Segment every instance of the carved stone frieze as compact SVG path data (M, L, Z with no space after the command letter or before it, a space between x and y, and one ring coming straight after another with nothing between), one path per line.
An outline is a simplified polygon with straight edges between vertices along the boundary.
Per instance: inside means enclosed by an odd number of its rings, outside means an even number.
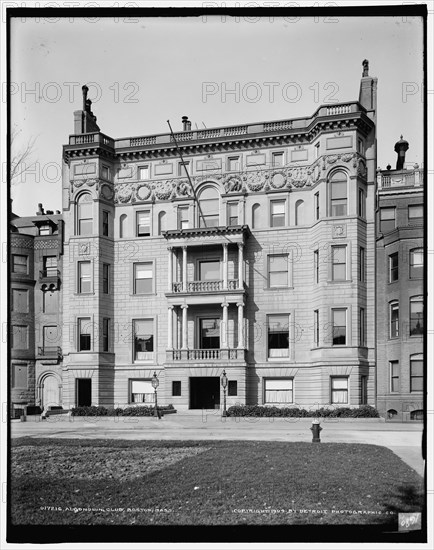
M138 201L144 201L149 199L152 193L152 189L151 184L145 183L141 183L136 185L135 190L135 196Z
M133 195L133 186L130 184L121 184L116 186L115 191L115 202L119 202L124 204L129 203Z
M167 200L171 197L173 190L172 181L170 180L162 180L154 183L154 193L156 197L157 198L161 200Z
M42 240L39 240L34 242L34 248L35 250L40 249L51 249L58 248L59 246L59 240L55 239L50 239L44 240L46 239Z
M265 173L262 171L251 171L243 175L243 179L246 183L247 187L250 191L257 192L263 190L265 186L266 180ZM266 175L269 177L269 174Z
M173 184L175 192L175 194L179 197L186 197L191 196L191 187L189 181L186 179L182 179L180 180L173 180Z
M286 186L287 182L287 174L288 173L283 170L275 170L271 175L269 179L269 184L272 189L282 189Z
M243 183L240 176L229 176L225 181L224 185L226 193L232 193L230 192L237 193L243 191Z

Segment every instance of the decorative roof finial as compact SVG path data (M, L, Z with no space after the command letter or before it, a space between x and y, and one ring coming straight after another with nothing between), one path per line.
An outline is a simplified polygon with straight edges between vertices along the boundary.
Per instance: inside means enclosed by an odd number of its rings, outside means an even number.
M369 62L366 58L362 63L363 69L362 77L368 77L369 75Z

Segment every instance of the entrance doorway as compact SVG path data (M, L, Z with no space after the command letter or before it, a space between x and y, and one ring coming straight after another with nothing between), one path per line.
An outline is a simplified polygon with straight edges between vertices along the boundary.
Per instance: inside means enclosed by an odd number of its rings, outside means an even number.
M76 379L76 402L78 407L85 406L91 406L91 379L84 378L82 379Z
M58 382L55 376L50 375L45 377L43 381L42 396L42 402L41 404L44 409L47 410L48 406L59 406L59 387Z
M190 409L219 409L220 405L220 377L190 377Z

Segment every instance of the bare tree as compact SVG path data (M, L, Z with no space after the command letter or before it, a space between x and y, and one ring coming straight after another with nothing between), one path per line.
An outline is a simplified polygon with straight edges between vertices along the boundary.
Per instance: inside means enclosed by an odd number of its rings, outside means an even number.
M21 176L28 170L34 167L36 163L32 158L37 137L30 137L24 145L20 145L17 143L19 135L21 131L16 125L12 130L10 138L11 154L11 158L9 180L12 186L18 184Z

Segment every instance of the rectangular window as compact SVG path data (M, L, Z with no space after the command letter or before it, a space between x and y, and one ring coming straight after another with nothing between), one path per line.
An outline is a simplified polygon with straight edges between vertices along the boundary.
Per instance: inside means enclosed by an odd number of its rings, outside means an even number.
M183 177L181 176L186 176L186 173L190 173L190 163L189 161L186 161L182 162L178 162L178 176Z
M331 246L332 258L332 281L344 281L347 279L346 268L346 259L347 249L346 245L341 245L337 246Z
M395 207L384 207L380 209L380 232L385 233L395 230Z
M346 179L339 181L340 180L330 182L331 190L331 216L347 216L347 183Z
M358 214L360 217L365 218L366 212L366 198L365 191L361 188L359 188L358 193Z
M399 336L399 302L395 302L390 304L390 338L398 338Z
M109 212L107 211L103 211L102 214L102 235L104 236L108 236L109 234Z
M138 170L139 180L147 180L150 178L150 174L149 165L145 165L138 168Z
M82 294L83 293L89 293L92 291L91 268L91 261L84 261L82 262L78 262L78 270L79 278L78 293Z
M78 235L84 236L91 235L93 231L93 202L89 194L81 195L78 205L77 209L78 217Z
M58 310L58 292L56 291L47 290L42 293L43 295L43 312L46 313L56 313Z
M136 380L130 380L130 403L142 403L151 404L155 403L155 391L152 385L151 380L143 379Z
M409 260L410 270L409 275L410 279L418 279L423 278L423 270L424 264L423 249L421 248L419 249L414 249L410 251L410 256Z
M424 322L423 297L415 297L410 299L410 335L423 335L424 327Z
M364 308L360 308L359 313L359 345L362 347L366 346L366 319L365 310Z
M172 381L172 396L181 396L181 381Z
M107 181L111 180L110 179L110 171L108 167L104 165L103 164L101 171L101 177Z
M418 392L423 391L423 359L416 359L410 358L410 392Z
M274 152L276 153L272 153L272 167L283 167L284 165L284 153L282 152Z
M28 289L12 289L12 311L16 313L29 313L28 293Z
M78 347L78 351L91 351L91 346L92 341L91 334L92 326L90 318L78 318L78 332L79 338Z
M314 344L317 348L319 345L319 336L320 338L319 329L319 310L314 310Z
M109 318L103 318L103 328L102 333L103 351L108 353L109 349Z
M364 155L365 151L364 150L364 144L362 139L358 138L357 143L357 150L359 154Z
M281 227L285 226L285 200L279 200L277 201L271 201L270 206L270 218L271 224L270 222L271 227Z
M289 272L288 267L289 258L288 254L280 254L276 255L268 255L268 284L269 288L284 287L289 287L288 272Z
M359 281L361 282L365 282L365 248L360 246L359 251Z
M199 343L200 349L220 349L220 318L209 318L207 319L199 319L199 332L200 330L199 339Z
M284 404L293 403L293 379L264 379L264 402L268 404L275 403L273 404L280 403Z
M315 219L318 220L320 219L320 207L319 196L319 192L316 192L314 196L314 201L315 215Z
M238 156L234 156L236 157L229 157L228 160L228 171L240 171L240 157Z
M399 277L399 257L397 252L390 255L389 256L389 282L391 283L397 281Z
M314 253L314 271L315 283L319 283L319 250L315 250Z
M409 205L408 208L408 219L410 224L418 224L423 222L423 217L424 215L423 210L423 206L424 205L421 204L417 205Z
M28 369L27 365L14 364L12 374L12 386L15 388L26 388L27 390L28 384Z
M51 235L51 226L47 224L48 225L44 225L40 226L39 231L39 235L42 236Z
M236 202L229 202L227 206L227 225L229 226L233 226L238 225L238 203Z
M211 260L207 261L199 261L199 281L218 281L221 279L220 264L220 260Z
M108 295L109 291L109 279L110 265L105 263L103 263L103 293Z
M134 342L134 361L148 361L153 360L154 356L154 320L152 319L133 320Z
M153 266L152 262L145 262L147 263L134 264L134 294L149 294L153 292Z
M189 227L189 207L179 207L178 210L178 229L182 230L184 229L188 229Z
M232 380L228 381L228 396L237 396L237 381L235 380Z
M268 357L272 358L289 357L289 315L268 315Z
M333 345L336 346L346 345L346 334L347 330L346 323L346 319L347 309L333 309L332 312L333 339Z
M21 255L13 254L12 257L12 273L28 274L28 256L26 255Z
M320 142L319 142L315 144L315 159L319 158L320 148Z
M399 361L395 360L393 361L389 361L390 375L390 389L391 393L396 393L400 391L400 380L399 365Z
M348 377L331 377L331 404L348 404Z
M137 212L136 217L137 215L137 237L143 237L150 236L151 232L151 223L150 218L151 220L150 211L148 210L146 211Z
M55 256L44 256L43 259L43 267L44 271L43 275L46 277L56 277L57 275L57 257Z
M28 326L24 325L13 325L11 333L11 346L13 350L23 350L28 349L29 345L28 338Z

